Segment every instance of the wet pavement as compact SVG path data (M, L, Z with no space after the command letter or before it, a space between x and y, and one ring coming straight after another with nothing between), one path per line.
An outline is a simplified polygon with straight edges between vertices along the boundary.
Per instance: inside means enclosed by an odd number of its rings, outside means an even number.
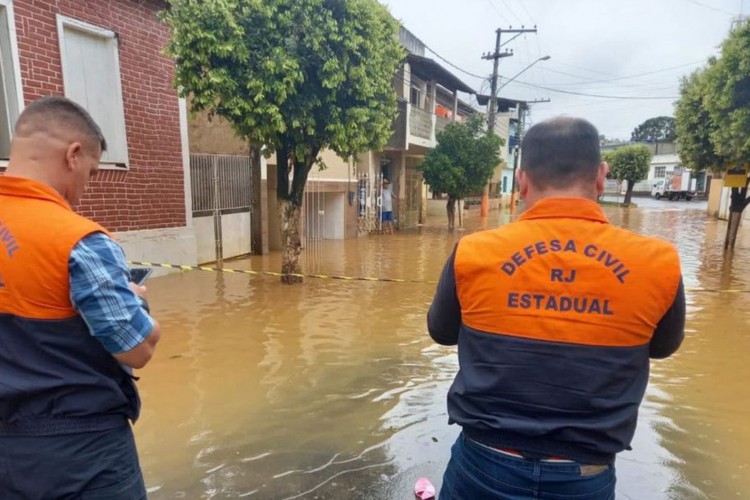
M309 279L301 286L285 287L270 277L189 272L149 280L151 308L162 324L163 336L154 361L139 373L144 413L135 428L150 499L256 498L260 499L325 498L412 499L414 480L426 474L438 486L458 429L448 425L444 398L458 366L454 348L436 346L426 334L425 315L434 291L434 284L353 282ZM687 338L678 356L653 363L652 378L632 450L618 457L618 499L750 498L750 293L688 292ZM750 229L742 228L738 247L729 261L722 256L725 222L709 219L700 204L661 204L633 209L605 208L613 223L675 242L681 250L686 287L705 289L750 289ZM436 280L448 254L463 232L448 233L441 218L424 227L390 236L373 236L345 242L312 241L302 257L307 273ZM278 254L227 263L233 268L278 270ZM481 228L474 210L467 218L468 232ZM510 216L501 213L491 224L506 223Z

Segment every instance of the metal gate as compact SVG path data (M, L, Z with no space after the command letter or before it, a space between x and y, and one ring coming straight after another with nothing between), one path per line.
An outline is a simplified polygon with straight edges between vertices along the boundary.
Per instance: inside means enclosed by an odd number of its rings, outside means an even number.
M404 220L402 227L416 227L420 222L420 216L422 201L422 189L423 183L422 174L411 169L407 169L405 180L405 191L406 197L405 202L405 206L402 212Z
M358 183L357 196L359 228L360 233L365 233L380 232L382 229L382 208L383 174L378 174L371 176L364 173L358 175Z
M193 217L214 217L214 233L216 260L220 265L223 261L223 249L222 216L235 213L252 212L252 187L254 180L250 157L246 156L191 154L190 159L192 206Z

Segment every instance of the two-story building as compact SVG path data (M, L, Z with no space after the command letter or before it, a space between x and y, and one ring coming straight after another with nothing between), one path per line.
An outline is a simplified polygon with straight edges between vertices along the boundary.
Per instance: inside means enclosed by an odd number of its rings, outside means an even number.
M399 113L393 127L394 132L384 151L374 154L358 163L359 173L371 178L385 177L392 182L395 196L394 210L397 226L401 229L412 227L424 222L427 211L427 188L417 167L428 151L437 145L437 134L452 121L460 121L476 111L459 98L459 92L474 94L473 89L435 61L424 56L425 46L407 30L401 29L401 43L410 51L395 80L399 109Z

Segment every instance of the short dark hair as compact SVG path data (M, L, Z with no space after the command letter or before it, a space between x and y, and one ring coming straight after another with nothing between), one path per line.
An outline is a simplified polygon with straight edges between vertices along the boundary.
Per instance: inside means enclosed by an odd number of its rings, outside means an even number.
M556 117L534 125L526 133L522 142L522 154L521 167L529 177L531 182L539 189L558 188L564 189L583 182L595 182L601 160L598 130L589 122L581 118L567 117Z
M101 129L88 112L81 106L68 98L56 96L50 96L41 98L29 104L20 115L15 125L15 134L21 136L29 135L40 130L55 128L61 128L74 129L82 134L94 144L98 144L103 152L107 150L107 144Z

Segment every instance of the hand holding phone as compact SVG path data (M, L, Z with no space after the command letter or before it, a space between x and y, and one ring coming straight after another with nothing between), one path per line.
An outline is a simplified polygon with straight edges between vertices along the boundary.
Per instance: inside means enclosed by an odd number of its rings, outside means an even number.
M140 286L142 286L151 274L152 274L153 270L152 268L130 268L130 281Z

